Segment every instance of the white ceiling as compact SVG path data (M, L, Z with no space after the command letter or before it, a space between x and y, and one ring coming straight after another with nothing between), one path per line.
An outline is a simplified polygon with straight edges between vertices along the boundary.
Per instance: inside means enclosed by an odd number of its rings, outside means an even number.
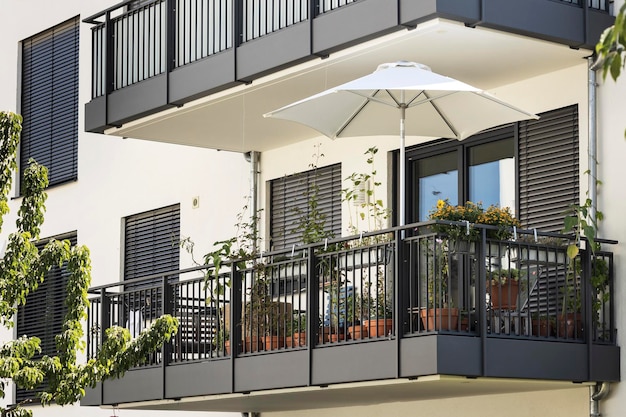
M386 403L427 400L471 396L580 388L582 384L560 381L479 378L475 379L460 377L434 375L411 380L405 379L348 384L340 384L323 387L311 387L254 392L249 394L231 394L200 397L188 397L177 400L161 400L119 405L120 408L155 410L214 411L236 412L247 410L269 412L355 406L363 406Z
M566 46L482 28L469 28L454 22L433 20L412 30L403 30L334 54L325 59L316 59L257 80L249 85L243 85L191 102L180 108L167 110L107 131L112 135L242 152L253 150L262 151L280 147L319 135L316 131L292 122L262 118L263 114L326 89L372 72L381 63L402 60L413 61L429 65L432 70L486 90L535 76L580 64L589 51L572 49Z

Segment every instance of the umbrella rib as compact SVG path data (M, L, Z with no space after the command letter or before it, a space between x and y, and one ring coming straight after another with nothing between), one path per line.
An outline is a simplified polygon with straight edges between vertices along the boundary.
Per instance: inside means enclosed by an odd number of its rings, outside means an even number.
M454 93L447 94L443 96L439 96L434 98L430 98L427 92L424 91L424 94L427 99L427 100L431 105L455 136L456 138L460 137L458 132L453 126L446 116L443 114L439 108L434 102L435 99L443 97Z
M384 101L374 97L380 90L376 90L372 95L368 95L362 94L357 91L345 90L346 91L354 94L364 98L365 100L350 116L336 131L335 136L336 137L340 136L341 134L360 112L364 109L366 105L372 101L392 107L395 107Z

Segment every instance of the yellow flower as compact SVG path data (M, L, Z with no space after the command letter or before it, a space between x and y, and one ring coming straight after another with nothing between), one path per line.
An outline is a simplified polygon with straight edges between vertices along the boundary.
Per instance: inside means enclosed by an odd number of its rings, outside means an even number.
M444 208L445 204L445 201L440 199L437 202L437 209L441 209Z

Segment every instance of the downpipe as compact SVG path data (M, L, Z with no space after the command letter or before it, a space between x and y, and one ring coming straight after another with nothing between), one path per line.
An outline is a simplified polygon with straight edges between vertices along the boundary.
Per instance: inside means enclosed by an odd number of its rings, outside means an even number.
M599 402L607 397L610 391L610 383L606 382L599 382L594 385L589 387L590 393L590 417L600 417L601 415L599 409Z
M596 76L597 66L594 62L593 57L588 57L588 170L589 174L588 179L588 197L591 201L591 209L589 214L591 219L595 220L597 211L597 103L597 85Z
M257 228L258 226L257 216L258 210L258 186L259 164L259 152L255 151L251 151L244 154L245 160L250 163L250 194L249 203L250 221L254 228L253 232L256 236L258 232ZM257 245L258 239L253 239L252 246L253 253L257 251Z

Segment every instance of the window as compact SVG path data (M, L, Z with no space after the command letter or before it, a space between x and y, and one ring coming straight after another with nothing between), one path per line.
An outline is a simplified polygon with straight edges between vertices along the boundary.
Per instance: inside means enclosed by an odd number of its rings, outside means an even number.
M578 202L579 194L579 177L578 118L577 105L542 113L539 120L524 121L476 135L463 141L443 140L413 148L407 151L408 164L407 200L411 206L407 212L413 216L408 221L424 221L439 199L448 199L453 204L460 204L466 201L481 202L486 207L492 204L512 209L525 227L557 232L563 228L563 213L570 204Z
M341 163L320 168L277 179L270 182L270 223L271 245L273 249L279 249L302 243L302 232L297 230L301 218L309 214L310 210L308 197L313 187L317 187L318 210L323 214L325 220L324 229L337 236L341 236Z
M30 157L49 169L49 184L54 185L77 179L78 99L78 44L79 40L78 17L68 21L22 41L22 73L21 112L24 120L21 138L20 169L22 175Z
M180 250L179 244L180 238L180 207L179 204L130 216L125 219L124 258L124 280L139 278L155 274L178 270Z
M35 356L35 360L45 355L57 355L55 336L61 333L67 309L65 305L66 289L69 276L65 267L53 266L46 275L44 281L38 285L38 289L27 296L26 304L18 308L16 330L18 336L26 335L30 337L35 336L41 338L41 353ZM16 394L16 402L29 398L34 398L36 391L17 389ZM72 245L77 245L77 234L74 232L70 234L54 237L58 240L68 239ZM36 245L39 250L43 249L50 239L40 240Z

